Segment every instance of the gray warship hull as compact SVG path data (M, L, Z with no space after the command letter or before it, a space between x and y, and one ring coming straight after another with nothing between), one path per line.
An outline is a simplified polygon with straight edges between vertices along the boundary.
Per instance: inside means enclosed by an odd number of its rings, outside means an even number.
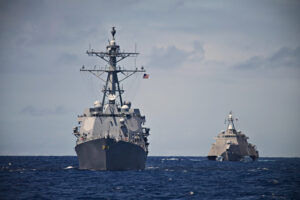
M221 153L222 161L240 161L244 159L244 156L237 154L235 154L231 152L224 152L222 155ZM216 161L218 160L218 156L207 156L208 160ZM254 155L253 156L249 156L253 161L257 160L258 157Z
M96 170L106 170L110 171L117 170L141 170L145 169L145 164L148 152L148 138L150 129L142 126L146 123L146 117L140 113L140 109L131 107L131 101L125 101L122 97L124 90L120 87L120 83L137 72L142 73L146 72L142 65L140 69L136 68L129 70L116 64L127 57L135 57L140 53L134 52L129 52L121 51L115 40L115 36L116 32L115 27L112 27L112 38L106 47L106 51L100 52L90 49L86 52L89 56L96 56L107 62L105 67L95 66L90 69L83 67L79 70L83 72L88 72L105 82L104 86L102 90L103 94L102 101L96 100L93 107L86 108L83 113L77 117L78 125L73 128L73 134L77 139L75 149L79 163L79 169ZM148 74L144 74L142 78L148 78ZM106 73L106 79L100 76ZM120 72L121 78L117 77Z
M79 169L100 170L112 170L110 171L118 170L142 170L145 168L145 164L147 156L147 152L144 151L144 149L137 145L124 141L117 141L113 139L109 139L101 138L102 139L97 139L78 144L75 148L79 162Z
M241 161L245 159L246 157L250 157L253 161L257 159L258 157L258 152L253 149L248 143L247 147L245 144L244 146L240 144L236 145L237 144L232 144L227 146L226 150L225 150L221 153L218 154L218 156L214 156L210 155L208 157L209 160L218 160L221 158L222 161ZM212 150L216 152L217 152L218 147L219 149L223 149L222 148L219 143L219 146L214 145Z
M230 112L228 117L225 122L227 121L228 123L227 129L226 131L222 131L217 135L215 144L213 143L207 157L209 160L224 161L242 161L251 160L249 159L250 157L253 161L257 159L258 159L259 155L255 145L253 145L247 141L248 137L240 131L235 129L234 123L234 119L231 112Z

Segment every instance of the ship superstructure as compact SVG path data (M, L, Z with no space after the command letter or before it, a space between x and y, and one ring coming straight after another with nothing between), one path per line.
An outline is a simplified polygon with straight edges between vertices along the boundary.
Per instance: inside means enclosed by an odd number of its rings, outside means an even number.
M134 57L139 54L135 52L120 52L120 46L116 44L115 38L116 30L114 26L111 31L112 37L104 52L98 52L92 49L85 52L90 56L96 56L107 62L107 67L102 68L96 66L91 69L87 69L84 65L80 70L82 72L90 72L104 82L103 95L102 99L95 101L93 107L85 109L83 114L78 117L78 126L74 127L73 133L77 138L75 149L79 162L79 169L106 170L137 170L144 169L148 151L148 138L150 129L143 126L147 119L140 112L139 108L132 108L130 101L123 101L122 95L125 91L120 87L120 83L137 72L145 73L144 67L128 70L116 65L117 63L128 57ZM123 78L119 79L118 74L122 74ZM101 76L106 75L106 80Z
M239 161L244 159L248 157L252 158L252 160L256 160L259 156L257 149L256 151L256 146L251 144L247 142L248 137L240 131L239 130L237 131L235 127L234 122L235 118L233 116L231 111L225 121L226 124L227 122L227 129L226 131L222 131L217 135L216 140L216 141L212 146L208 154L208 159L211 160L234 161Z

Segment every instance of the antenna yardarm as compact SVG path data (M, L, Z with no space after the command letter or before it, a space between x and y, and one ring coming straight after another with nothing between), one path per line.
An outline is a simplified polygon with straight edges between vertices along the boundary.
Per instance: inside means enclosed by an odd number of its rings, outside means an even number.
M117 63L124 59L128 57L135 57L140 53L132 52L120 52L120 46L116 44L115 40L115 36L116 32L115 27L112 27L111 33L112 35L112 40L110 40L105 52L97 52L92 49L85 52L90 56L96 56L100 58L105 61L108 65L108 67L102 68L97 68L96 66L92 69L85 69L84 65L80 70L80 71L90 72L98 78L105 82L105 85L103 91L103 95L102 106L105 102L105 98L109 95L114 95L118 94L121 106L123 105L122 98L122 94L124 91L120 89L119 83L129 77L138 72L146 72L142 66L141 69L136 68L133 70L129 70L116 66ZM118 78L118 73L120 73L124 76L120 81ZM107 73L107 77L105 81L101 76L105 73Z

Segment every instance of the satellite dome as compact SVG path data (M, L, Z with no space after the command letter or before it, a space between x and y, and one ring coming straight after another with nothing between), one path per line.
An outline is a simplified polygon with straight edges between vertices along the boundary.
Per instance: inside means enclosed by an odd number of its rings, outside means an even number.
M129 107L127 105L123 105L121 108L121 111L122 113L127 112L129 111Z
M111 40L110 43L110 45L115 45L115 43L116 45L115 40Z
M98 100L94 102L94 107L96 108L101 107L101 105L100 100L99 102Z
M131 105L131 102L129 101L125 101L124 104L128 106L130 109Z
M123 118L119 118L121 119L119 120L121 124L124 124L125 123L125 119L122 117Z
M110 103L114 103L116 98L116 95L113 95L112 94L108 95L109 104Z
M109 95L108 98L110 100L115 100L116 98L116 96L114 95Z

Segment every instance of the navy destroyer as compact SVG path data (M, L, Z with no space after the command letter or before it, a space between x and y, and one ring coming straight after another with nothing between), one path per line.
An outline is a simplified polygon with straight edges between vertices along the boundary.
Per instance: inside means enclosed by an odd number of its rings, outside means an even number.
M234 120L238 120L233 117L232 112L230 112L226 120L225 119L225 123L227 123L227 129L226 131L222 131L217 135L216 140L216 141L212 146L207 156L209 160L230 161L241 161L246 159L247 158L251 158L252 160L256 160L259 156L259 154L257 150L256 151L256 146L251 144L247 142L248 137L240 131L235 129Z
M79 162L79 169L106 170L144 170L145 164L147 157L149 144L147 139L150 129L143 127L146 120L145 116L141 115L140 110L131 106L131 102L122 100L122 95L124 91L120 86L120 82L138 72L146 73L143 67L130 70L117 66L117 63L128 57L135 57L139 54L135 52L121 52L120 47L115 40L116 29L113 27L111 32L112 38L106 48L106 51L100 52L91 49L86 52L89 56L97 56L107 63L106 67L95 67L88 69L84 66L79 70L82 72L89 72L104 82L103 95L101 102L99 100L95 101L93 107L85 109L83 114L78 117L78 126L74 127L73 133L77 138L75 149ZM148 78L148 74L143 74L144 78ZM101 75L107 75L105 80ZM118 74L123 76L119 79Z

